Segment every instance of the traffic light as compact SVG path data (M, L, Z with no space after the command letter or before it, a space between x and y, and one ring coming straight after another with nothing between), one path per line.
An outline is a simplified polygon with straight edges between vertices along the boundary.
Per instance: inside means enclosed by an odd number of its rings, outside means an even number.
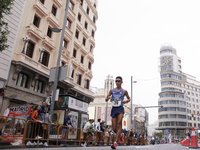
M193 113L191 114L192 116L193 118Z

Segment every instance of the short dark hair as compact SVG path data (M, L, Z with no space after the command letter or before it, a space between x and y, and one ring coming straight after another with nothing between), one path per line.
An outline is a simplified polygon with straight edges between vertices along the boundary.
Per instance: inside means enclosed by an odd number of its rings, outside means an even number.
M121 81L123 80L121 76L117 76L116 79L118 78L122 80Z
M98 122L102 121L100 120L102 119L98 119Z

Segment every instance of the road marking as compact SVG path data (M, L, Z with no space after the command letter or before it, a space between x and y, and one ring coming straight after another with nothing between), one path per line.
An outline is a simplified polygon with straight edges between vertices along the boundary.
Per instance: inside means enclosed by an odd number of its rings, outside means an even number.
M140 149L143 148L149 148L154 146L137 146L136 148Z

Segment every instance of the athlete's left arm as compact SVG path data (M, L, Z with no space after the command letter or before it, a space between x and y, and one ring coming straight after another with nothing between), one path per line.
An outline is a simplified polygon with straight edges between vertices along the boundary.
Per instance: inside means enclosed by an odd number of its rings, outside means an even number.
M127 103L131 101L130 97L127 90L124 91L124 95L125 95L127 99Z

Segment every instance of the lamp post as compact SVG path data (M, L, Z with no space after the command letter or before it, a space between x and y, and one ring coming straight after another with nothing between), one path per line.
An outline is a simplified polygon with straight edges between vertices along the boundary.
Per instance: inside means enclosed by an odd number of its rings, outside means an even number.
M63 21L63 26L62 31L60 42L59 51L57 61L57 65L55 71L54 87L53 88L52 99L51 103L50 112L51 116L53 114L54 104L56 93L58 81L59 74L59 70L61 57L62 47L64 36L65 30L67 19L68 8L69 4L69 0L67 0L65 9L65 13ZM55 28L51 30L54 32L59 32L62 30L60 29Z
M27 36L22 38L24 43L23 49L21 53L24 54L25 54L25 49L26 43L31 39Z
M132 115L132 110L133 100L132 87L132 83L137 83L137 81L132 81L132 77L133 78L131 75L131 128L133 128L133 124Z
M113 78L112 77L109 73L107 77L108 79L107 84L108 82L107 86L108 84L107 89L107 96L109 92L109 78ZM106 118L105 119L107 125L107 116L108 104L108 100L106 103Z
M39 47L39 50L40 56L38 62L41 63L41 54L45 51L44 48L44 46L41 50Z

